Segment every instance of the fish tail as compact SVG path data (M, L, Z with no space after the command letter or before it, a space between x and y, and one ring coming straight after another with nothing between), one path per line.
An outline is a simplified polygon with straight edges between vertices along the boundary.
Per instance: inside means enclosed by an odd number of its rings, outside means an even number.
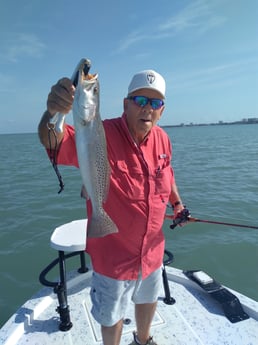
M88 223L87 230L87 237L92 238L103 237L110 234L119 232L116 225L106 212L102 209L102 211L95 215L93 214L91 219Z

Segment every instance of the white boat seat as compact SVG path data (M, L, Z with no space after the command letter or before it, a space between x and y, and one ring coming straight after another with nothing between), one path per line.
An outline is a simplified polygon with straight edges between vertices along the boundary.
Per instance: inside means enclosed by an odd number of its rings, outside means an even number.
M86 246L86 233L87 219L80 219L82 220L77 220L67 223L56 228L53 232L50 241L51 247L59 251L73 252L80 251L84 251Z
M76 220L58 227L52 233L50 241L51 247L58 251L58 259L53 261L44 272L43 279L41 276L41 283L43 280L43 285L54 287L54 291L57 295L59 303L57 310L60 316L60 322L59 329L62 331L68 331L72 326L69 309L67 292L66 271L66 259L78 255L80 256L80 267L78 270L79 273L84 273L88 271L85 260L86 236L87 219L83 219L79 220ZM46 280L45 275L49 272L49 268L52 269L57 262L59 265L59 274L60 278L58 283L53 283ZM66 255L65 252L71 252Z

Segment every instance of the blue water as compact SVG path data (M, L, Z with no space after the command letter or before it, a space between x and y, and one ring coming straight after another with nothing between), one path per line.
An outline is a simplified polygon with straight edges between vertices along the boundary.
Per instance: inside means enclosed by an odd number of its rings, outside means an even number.
M40 144L36 134L16 134L12 135L0 135L1 152L0 217L0 326L15 312L15 310L41 287L38 281L39 272L56 256L56 252L49 247L49 239L54 228L62 223L85 217L84 201L79 197L81 184L79 171L71 167L59 167L65 183L65 189L61 194L57 193L59 189L58 182L44 150ZM258 125L230 125L220 126L165 128L173 142L173 162L177 183L182 197L193 217L218 221L258 226ZM164 226L167 242L165 246L175 254L174 266L183 269L202 269L222 283L251 297L258 301L258 230L199 223L192 223L181 229L169 230L170 221L166 220Z

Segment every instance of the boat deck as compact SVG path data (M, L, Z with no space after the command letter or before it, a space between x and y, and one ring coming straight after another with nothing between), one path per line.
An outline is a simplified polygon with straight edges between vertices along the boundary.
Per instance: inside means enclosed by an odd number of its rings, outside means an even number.
M177 301L174 305L168 305L163 302L164 292L161 292L157 310L152 325L151 333L159 345L217 345L221 344L234 345L254 345L258 343L258 303L234 291L233 292L239 299L245 311L249 314L250 318L233 324L226 318L220 305L196 284L190 280L181 271L167 266L167 274L172 297ZM102 344L100 328L91 315L90 285L91 271L81 274L73 271L68 277L68 300L73 327L67 332L59 331L59 316L55 311L58 304L56 295L51 288L44 288L21 307L5 325L0 331L0 344L9 345L38 345L62 345L87 345ZM121 345L128 345L132 340L132 333L135 328L133 303L129 309L124 326Z

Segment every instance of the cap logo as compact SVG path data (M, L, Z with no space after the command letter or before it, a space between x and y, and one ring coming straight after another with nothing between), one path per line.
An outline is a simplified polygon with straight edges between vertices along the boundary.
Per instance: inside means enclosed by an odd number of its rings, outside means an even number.
M155 80L155 78L154 74L149 73L148 75L147 73L147 79L149 83L149 84L153 84Z

